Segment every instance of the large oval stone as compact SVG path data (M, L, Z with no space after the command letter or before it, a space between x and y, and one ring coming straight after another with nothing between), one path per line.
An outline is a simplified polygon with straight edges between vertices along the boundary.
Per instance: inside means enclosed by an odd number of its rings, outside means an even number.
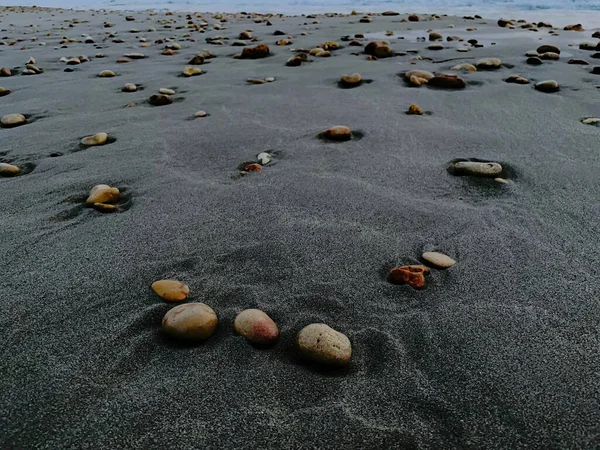
M304 356L312 360L326 365L345 366L349 363L352 353L351 343L348 337L325 324L319 323L315 323L305 327L297 334L297 342L299 349Z
M235 331L252 343L266 345L275 343L279 336L279 331L276 324L267 314L260 310L256 309L247 309L238 314L234 322Z
M168 334L176 338L187 341L198 341L207 339L215 332L218 322L218 318L214 310L204 303L187 303L175 307L168 311L164 316L162 322L162 328Z
M177 302L185 300L188 296L190 290L188 286L180 281L174 280L159 280L152 283L152 289L158 296L167 301L172 302Z

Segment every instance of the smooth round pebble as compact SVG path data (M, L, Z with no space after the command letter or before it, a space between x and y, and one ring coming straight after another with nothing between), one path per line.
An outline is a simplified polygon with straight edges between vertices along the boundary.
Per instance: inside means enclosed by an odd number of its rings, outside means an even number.
M14 113L5 115L0 118L0 124L4 127L15 127L26 123L26 117L21 114Z
M116 75L113 71L107 70L103 70L105 71L100 72L99 77L107 77L105 78L111 77L115 77Z
M21 170L17 166L6 163L0 163L0 176L6 177L15 176L19 174Z
M556 92L560 90L560 88L558 82L554 80L546 80L548 81L543 81L539 82L535 85L535 89L541 92L550 93Z
M327 139L334 141L347 141L352 139L352 134L350 128L343 126L335 126L328 129L322 133L322 136Z
M262 152L257 155L257 160L260 164L264 166L264 165L268 164L271 160L270 154L265 152Z
M214 310L204 303L186 303L175 307L169 310L164 316L162 322L162 329L168 334L178 339L189 341L198 341L207 339L215 332L218 322L218 318Z
M205 111L199 110L201 111L197 111L194 115L196 116L194 117L201 118L206 117L208 115Z
M99 132L92 136L88 136L81 139L81 144L87 146L96 146L105 144L108 140L108 134L104 132Z
M438 268L442 269L446 269L451 267L456 264L456 261L450 257L444 254L437 252L426 252L422 254L422 259L429 263Z
M263 311L256 309L247 309L238 314L234 322L234 328L237 333L245 338L249 341L255 344L267 345L275 343L279 337L279 331L275 322Z
M110 185L100 184L102 185L97 185L92 188L88 197L86 201L86 205L92 206L96 203L108 203L108 204L117 202L120 198L120 193L119 189L108 186Z
M498 175L502 172L503 168L499 163L491 162L460 161L454 164L454 169L457 174L465 175L478 176L484 176L488 177Z
M174 95L177 93L172 89L164 88L160 88L159 91L160 94L170 95Z
M131 83L127 83L122 89L123 92L136 92L138 88L137 87L135 84Z
M185 300L188 296L190 290L188 286L180 281L174 280L159 280L152 283L152 289L158 296L167 301L172 302L179 302Z
M325 324L319 323L315 323L305 327L297 334L297 342L300 352L306 357L312 360L326 365L341 366L345 366L349 363L352 353L351 343L348 337Z

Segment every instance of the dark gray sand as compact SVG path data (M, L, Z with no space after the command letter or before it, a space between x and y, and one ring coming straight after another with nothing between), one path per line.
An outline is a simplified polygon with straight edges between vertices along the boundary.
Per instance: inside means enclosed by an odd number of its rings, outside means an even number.
M593 448L600 447L600 307L599 258L600 128L580 123L582 118L600 116L600 78L587 67L566 64L571 57L596 61L577 44L591 40L591 32L508 30L488 21L455 18L400 24L404 17L375 17L372 24L357 24L359 17L275 18L272 26L230 16L224 30L201 33L185 29L186 14L132 13L137 21L125 22L125 14L42 10L17 13L4 9L0 18L2 41L25 39L13 46L0 46L0 66L21 69L32 55L44 74L0 78L0 87L14 91L0 99L0 114L21 113L30 116L28 125L0 131L0 160L34 171L14 178L0 178L0 309L0 449L167 449L350 448L444 449ZM150 290L152 281L173 277L191 286L190 300L208 303L221 318L216 334L202 345L183 346L163 335L160 318L171 308ZM349 367L328 372L302 363L295 350L295 335L311 322L324 322L351 338L354 353ZM461 91L408 87L397 74L414 68L446 73L453 65L494 56L513 68L462 74L469 85ZM433 270L423 291L387 283L385 275L394 265L418 264L422 251L443 251L459 262L447 271ZM282 337L273 349L256 349L233 332L233 318L244 308L261 308L277 322ZM390 29L393 51L419 50L419 55L449 62L414 61L411 54L372 62L339 38L357 33L380 33ZM459 157L501 162L507 170L509 184L448 174L448 164ZM82 206L91 187L102 182L120 188L125 201L119 213L105 214ZM416 39L428 30L480 40L485 46L458 54L459 43L446 43L443 51L430 51ZM311 58L300 67L285 67L291 48L310 48L330 39L346 46L328 58ZM246 28L275 54L257 61L231 59L242 48L229 45ZM561 59L530 67L524 54L545 42L561 47ZM364 136L345 143L324 143L315 136L332 125L345 125ZM189 59L204 48L219 57L200 67L208 73L192 78L178 77ZM238 165L265 151L274 152L274 161L260 172L239 177ZM159 108L143 103L161 87L175 88L177 102ZM347 91L336 87L340 76L357 72L374 82ZM80 138L106 131L116 142L80 151ZM163 56L156 40L173 36L183 48L176 56ZM551 95L534 90L533 83L549 78L560 82L561 91ZM59 58L81 55L92 58L68 74ZM82 42L60 48L61 37L81 39L87 32L101 49ZM277 29L293 35L291 47L275 47ZM148 58L118 65L116 59L129 52L143 52ZM404 113L412 102L433 114L414 117ZM529 78L530 85L507 84L503 80L514 73ZM224 46L207 45L203 39L219 35L230 38ZM277 77L274 83L248 85L246 78ZM143 92L121 93L126 82L144 86ZM115 32L125 43L102 42L106 32ZM96 78L102 70L115 70L117 78ZM138 38L143 35L152 46L140 49ZM192 119L197 110L205 110L209 117ZM156 21L174 19L171 30ZM64 19L80 19L71 29Z

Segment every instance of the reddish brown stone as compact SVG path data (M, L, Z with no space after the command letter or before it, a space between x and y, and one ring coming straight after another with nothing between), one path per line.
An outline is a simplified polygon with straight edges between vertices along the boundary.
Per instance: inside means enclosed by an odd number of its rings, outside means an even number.
M393 284L406 284L416 289L424 287L425 283L425 275L429 273L429 269L422 265L411 265L407 266L403 266L392 269L389 273L389 281Z
M431 78L427 83L432 86L444 88L457 89L465 88L466 84L463 79L455 75L441 75Z
M268 46L264 44L261 44L255 47L246 47L242 50L241 59L255 59L264 58L270 55L270 50Z
M262 167L260 164L256 163L250 163L244 166L244 170L247 172L258 172L262 171Z

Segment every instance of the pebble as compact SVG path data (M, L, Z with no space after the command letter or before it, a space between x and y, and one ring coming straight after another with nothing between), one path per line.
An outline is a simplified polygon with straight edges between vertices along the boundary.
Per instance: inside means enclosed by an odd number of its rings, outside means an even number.
M274 82L275 81L275 77L268 77L264 79L266 80L265 81L268 83Z
M186 303L175 307L169 310L164 316L162 322L162 328L168 334L179 339L189 341L195 341L204 340L213 335L217 327L218 322L218 318L214 310L204 303Z
M0 123L2 126L7 128L19 126L25 124L27 120L25 116L21 114L14 113L5 115L0 118Z
M342 75L340 82L343 86L348 87L355 87L359 86L362 82L362 78L360 74L359 73L355 73L351 75Z
M508 83L523 84L528 84L529 82L529 80L528 79L518 75L511 75L504 81Z
M167 95L161 94L154 94L156 95L152 95L149 99L149 103L154 106L161 106L170 104L174 101L172 97Z
M171 302L179 302L185 300L188 296L190 290L188 286L180 281L174 280L160 280L154 282L151 286L153 291L160 297L165 300Z
M186 66L182 72L182 73L184 76L189 77L199 75L203 73L201 69L196 67Z
M4 77L8 77L12 76L12 74L11 70L5 67L2 67L0 70L0 76Z
M581 59L572 59L568 61L568 64L583 65L590 65L590 63L585 60Z
M166 88L160 88L159 91L160 94L171 95L175 95L176 93L174 90Z
M269 153L263 152L262 152L257 155L257 161L263 166L267 164L271 161L271 157Z
M200 118L206 117L209 115L204 111L200 110L195 113L195 117Z
M349 127L343 126L335 126L326 130L322 133L322 137L329 140L336 141L347 141L352 139L352 133Z
M237 333L245 338L252 343L262 345L270 345L275 343L279 337L279 331L275 322L263 311L256 309L246 309L238 314L234 322L234 328Z
M388 279L392 284L407 284L415 289L419 289L425 287L425 275L430 273L427 267L420 265L408 265L394 268L389 272Z
M423 113L422 109L417 105L415 104L411 104L408 109L407 112L407 114L412 115L422 115Z
M437 252L426 252L422 254L422 259L429 263L438 268L442 269L446 269L451 267L456 264L456 261L450 257L444 254Z
M568 25L564 27L564 30L569 31L576 31L581 32L585 31L581 24L574 24L572 25Z
M493 179L495 180L493 181L495 181L501 184L507 184L509 183L506 179L498 177Z
M300 55L296 55L287 60L286 65L286 66L293 67L299 66L302 64L303 60L303 59Z
M600 75L600 66L597 66L593 68L591 72L593 74Z
M526 62L527 64L532 65L539 65L543 64L542 60L538 57L531 57L526 60Z
M453 166L454 170L457 175L463 175L476 176L489 177L498 175L502 172L503 168L499 163L493 162L458 161Z
M579 49L583 50L594 51L598 49L600 49L600 44L595 43L591 42L583 42L585 43L580 43L579 48Z
M116 203L120 198L120 191L116 188L108 186L110 185L100 184L102 185L97 185L92 188L88 197L86 201L86 205L91 206L95 203Z
M87 146L96 146L105 144L108 140L108 134L104 132L99 132L92 136L88 136L81 139L81 144Z
M20 172L20 168L14 165L13 165L6 163L0 163L0 176L6 177L15 176L19 174Z
M540 56L538 52L536 51L529 51L525 53L525 56L530 57L538 57Z
M75 58L70 58L65 61L66 64L69 65L77 65L81 64L81 60L79 58L73 57Z
M135 84L131 83L127 83L122 89L123 92L136 92L138 88L137 87Z
M188 63L188 64L193 65L200 65L204 64L205 60L205 59L202 55L198 54L199 55L195 55Z
M457 48L457 51L460 52L468 52L469 50L470 49L465 47L464 47Z
M441 34L435 32L431 32L429 35L429 41L435 41L442 40L443 38Z
M541 54L540 59L543 60L558 60L560 59L560 55L557 53L550 52L546 52L546 53Z
M0 97L2 97L11 94L12 91L4 88L0 87Z
M314 323L303 328L297 335L297 343L300 351L305 357L322 364L334 366L346 366L350 361L352 353L351 343L348 337L325 324L319 323Z
M464 63L452 67L451 70L462 70L466 71L471 72L477 71L477 69L474 65L466 63Z
M101 72L100 71L99 77L115 77L116 75L113 71L109 70L105 70Z
M546 45L548 44L538 47L537 52L539 54L549 53L553 53L560 54L561 50L557 47L553 45Z
M582 120L582 123L588 125L595 125L600 126L600 118L587 118Z
M502 63L500 59L496 58L485 58L478 60L476 64L476 67L481 70L495 70L501 68Z
M427 47L429 50L438 51L443 50L444 48L443 44L435 43L437 44L432 44Z
M447 75L443 75L435 76L428 81L428 85L442 88L457 89L461 89L466 87L465 81L461 78L455 75Z
M428 83L428 81L435 77L433 74L427 71L421 70L413 70L408 72L404 75L405 79L412 85L417 86Z
M116 63L127 63L132 62L132 60L128 58L123 57L116 59Z
M365 54L377 57L378 58L384 58L392 56L392 50L390 46L381 41L373 41L366 45L364 50Z
M556 92L560 90L559 83L554 80L546 80L548 81L543 81L539 82L535 85L535 89L539 91L547 93L551 93Z
M128 53L123 56L130 59L144 59L146 56L144 54L140 53Z
M245 47L242 52L241 59L256 59L268 57L270 54L270 50L268 46L264 44L261 44L255 47Z
M247 79L247 82L251 84L264 84L265 82L265 80L261 79L249 78L251 79Z

